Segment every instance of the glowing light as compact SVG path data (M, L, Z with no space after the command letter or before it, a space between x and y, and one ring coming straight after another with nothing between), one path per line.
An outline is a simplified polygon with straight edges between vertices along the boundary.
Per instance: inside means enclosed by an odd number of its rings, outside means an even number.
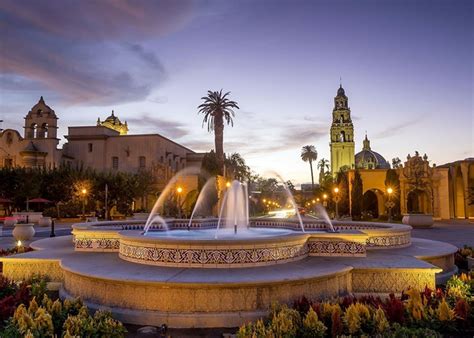
M226 183L226 187L229 188L231 186L231 182L227 181Z
M22 246L22 244L21 240L18 240L17 242L17 246L20 247Z
M320 198L317 198L316 201L319 202L320 200Z
M86 195L87 193L87 189L83 188L85 189L81 189L83 190L81 191L83 195Z
M182 193L183 189L182 187L177 187L177 189L176 189L178 193Z
M317 202L313 199L312 202L314 204Z
M337 187L333 189L335 190L334 191L336 194L339 193L339 188Z
M268 201L265 199L263 199L263 203L266 203Z
M393 192L393 190L390 186L388 189L387 187L387 192L388 194L392 194Z
M327 194L324 194L323 197L323 199L327 199L328 195L327 197Z

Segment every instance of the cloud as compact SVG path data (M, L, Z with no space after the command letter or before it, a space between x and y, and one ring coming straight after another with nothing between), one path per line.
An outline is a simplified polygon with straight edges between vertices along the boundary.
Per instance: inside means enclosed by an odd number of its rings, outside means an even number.
M5 0L0 3L0 12L2 32L0 59L0 75L9 74L27 79L38 85L32 89L54 91L67 103L87 105L102 105L115 104L144 99L167 78L165 69L154 51L146 48L143 43L146 39L159 37L182 28L193 16L193 9L191 1L154 1L138 0L131 3L125 0L77 1L52 0L41 2L33 0ZM144 66L136 66L138 60Z
M145 50L145 48L139 44L135 43L135 44L126 43L125 46L127 49L134 53L146 64L152 69L153 69L162 73L166 72L165 71L163 66L156 54L151 51L147 50Z
M407 121L401 122L386 128L381 131L377 132L374 136L379 139L384 138L391 137L399 134L406 128L421 122L422 118L416 118Z
M158 117L149 115L145 113L140 116L127 119L127 123L135 125L135 126L144 127L148 130L158 132L166 137L175 138L179 138L185 136L189 134L189 130L186 129L184 124L179 122L168 120Z

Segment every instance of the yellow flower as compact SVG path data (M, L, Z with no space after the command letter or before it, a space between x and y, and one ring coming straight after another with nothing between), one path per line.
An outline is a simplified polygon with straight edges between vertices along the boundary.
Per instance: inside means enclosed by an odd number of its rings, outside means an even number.
M376 311L374 316L375 326L378 333L383 333L387 330L389 329L389 324L384 312L379 306L378 309Z
M49 312L51 311L51 307L53 303L51 299L46 295L48 294L44 294L43 298L41 303L44 308Z
M465 282L469 282L471 280L471 276L467 274L463 273L462 272L459 278L461 281Z
M61 313L62 309L62 305L60 300L58 299L54 301L55 302L51 305L51 309L50 311L52 316L59 316Z
M327 328L321 321L320 322L316 313L313 309L311 306L303 322L304 329L312 336L316 337L323 337Z
M48 336L54 334L54 329L51 315L42 307L40 307L36 312L34 317L36 326L39 331L44 335Z
M351 304L346 310L344 314L344 321L347 327L350 334L355 334L360 330L361 322L361 317L357 308L355 304Z
M25 338L34 338L34 337L33 333L29 330L28 330L24 337Z
M450 321L454 320L455 316L454 312L449 306L449 305L444 298L443 298L441 302L439 304L437 311L438 315L438 319L441 321Z
M15 310L13 317L13 322L16 326L21 334L26 334L30 329L34 330L36 327L34 322L23 304L19 304L21 305Z
M28 310L29 314L32 315L38 310L38 305L36 301L36 297L33 297L33 298L30 302Z
M409 298L406 304L407 309L412 316L415 320L420 320L423 318L424 310L420 292L414 289L410 289L406 291L406 293L409 297Z

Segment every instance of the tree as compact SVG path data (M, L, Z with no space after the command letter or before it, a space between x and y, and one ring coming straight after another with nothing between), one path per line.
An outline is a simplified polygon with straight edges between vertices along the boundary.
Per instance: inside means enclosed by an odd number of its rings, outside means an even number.
M312 188L313 193L314 191L314 178L313 171L312 162L317 160L317 155L318 155L314 145L307 145L302 147L301 154L301 159L305 162L309 162L311 172Z
M242 182L249 180L250 172L250 168L246 164L244 158L238 153L232 153L225 161L226 166L226 170L229 176Z
M219 91L208 91L207 95L201 98L204 102L198 106L198 113L204 115L203 122L203 126L207 123L208 132L214 131L215 141L215 149L219 171L219 174L223 174L224 160L223 140L224 124L224 120L229 125L233 126L233 118L235 115L234 109L239 109L237 102L233 101L228 98L230 91L223 94L222 89Z
M354 174L354 177L352 181L351 202L351 215L353 220L360 220L362 212L363 190L363 183L360 174L357 169Z
M394 168L394 169L398 168L402 165L401 162L400 158L398 157L394 158L392 160L392 168Z
M339 214L342 215L349 214L349 188L348 173L346 169L345 171L342 167L338 173L337 171L336 182L336 183L339 189L339 195L340 199L338 207L339 207Z
M324 178L325 171L328 170L329 172L329 160L322 158L318 163L316 168L320 170L319 177L319 182L321 186L321 184Z

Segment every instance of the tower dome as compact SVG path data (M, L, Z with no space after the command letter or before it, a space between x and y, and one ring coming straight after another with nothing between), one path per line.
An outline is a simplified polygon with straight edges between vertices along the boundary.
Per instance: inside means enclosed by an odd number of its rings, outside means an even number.
M337 96L345 96L345 91L342 86L342 84L340 84L340 86L337 92Z
M111 115L107 117L104 121L100 121L100 118L98 118L97 125L99 126L103 126L117 131L122 135L126 135L128 132L128 125L126 121L123 124L120 120L115 114L113 110L112 111Z

